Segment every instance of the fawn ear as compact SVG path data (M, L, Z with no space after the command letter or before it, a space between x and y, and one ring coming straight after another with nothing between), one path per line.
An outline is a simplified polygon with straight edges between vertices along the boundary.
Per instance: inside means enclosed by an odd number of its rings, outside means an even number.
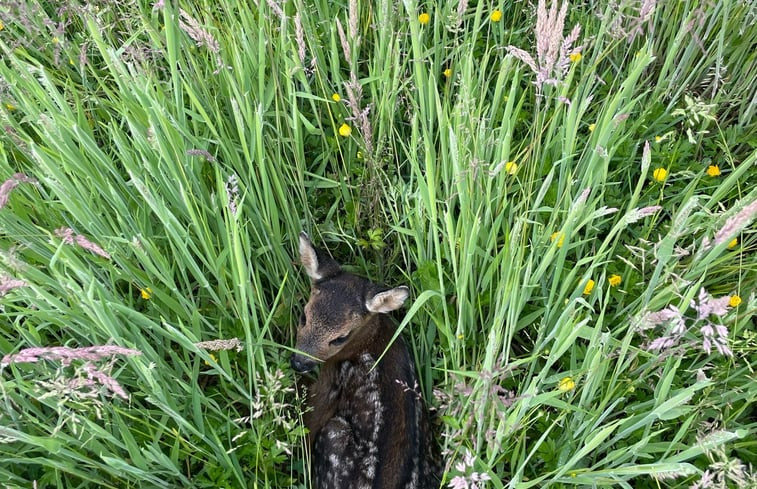
M317 253L315 249L312 245L308 236L305 232L301 232L299 236L299 246L300 260L308 276L315 281L322 278L322 274L319 273L319 263Z
M314 283L326 278L332 277L340 273L340 267L338 263L330 257L328 253L317 249L313 246L307 234L302 231L299 236L299 246L300 260L307 274Z
M387 313L398 309L402 306L409 295L409 289L405 286L401 286L386 291L380 292L367 299L365 305L369 312L376 313Z

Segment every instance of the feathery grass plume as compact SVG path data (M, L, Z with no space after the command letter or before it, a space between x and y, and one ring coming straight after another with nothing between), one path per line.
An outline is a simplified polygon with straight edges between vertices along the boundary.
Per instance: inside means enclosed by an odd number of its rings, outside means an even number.
M738 458L733 457L722 443L718 443L715 441L730 433L721 429L716 430L714 424L703 423L702 434L697 435L697 445L703 449L710 463L708 467L701 476L700 480L691 485L688 489L718 489L730 487L751 488L757 487L757 474L750 465L746 465Z
M721 317L727 314L730 301L730 296L725 296L718 299L713 298L702 286L698 297L698 301L691 300L690 305L698 314L698 320L706 319L708 316L713 315Z
M12 126L8 125L4 125L3 128L5 132L19 149L26 151L28 150L28 144L23 140L19 137L18 133Z
M204 47L214 54L215 54L216 68L213 73L216 74L222 69L226 67L223 62L220 52L220 47L219 43L215 38L208 30L204 28L200 22L191 16L188 12L183 9L179 9L179 27L200 47ZM164 0L158 0L153 5L153 10L161 10L165 8Z
M298 10L294 17L295 31L295 38L298 49L298 57L303 67L305 67L306 53L306 48L302 23L301 14Z
M633 18L632 26L627 39L629 44L633 42L637 35L642 36L644 35L643 25L650 22L656 6L656 0L642 0L637 16Z
M624 39L630 44L635 40L637 36L643 36L645 24L652 25L651 21L656 7L656 0L641 0L621 1L611 0L608 5L607 10L614 13L614 17L610 20L605 14L601 12L597 14L598 18L607 24L609 24L608 31L613 38L618 39ZM634 14L627 14L623 12L629 7L637 12Z
M751 223L751 222L757 215L757 198L749 204L746 205L738 212L727 220L720 230L717 231L714 237L713 246L717 246L730 240L734 234L735 234Z
M197 156L205 158L208 162L215 162L216 158L210 153L206 150L202 149L190 149L185 152L186 155L191 156Z
M276 0L267 0L266 2L269 8L278 16L280 20L282 20L286 19L286 15L280 5Z
M0 187L0 209L4 208L8 201L10 193L21 183L38 183L35 179L29 177L22 173L16 173L10 178L5 181Z
M567 37L563 36L564 25L568 4L567 0L564 0L558 11L558 0L553 0L548 12L544 0L539 0L537 7L537 17L535 30L536 46L536 59L526 51L511 45L506 48L508 52L518 59L526 63L536 75L535 84L539 93L544 84L556 85L564 78L568 71L571 63L571 56L581 52L582 46L573 47L580 35L581 27L579 23L575 25Z
M631 224L636 222L646 217L653 215L663 208L660 206L657 205L653 206L649 206L642 208L637 208L633 209L626 214L624 218L626 224Z
M355 74L352 70L350 76L350 81L344 83L347 99L345 102L352 112L352 116L346 120L355 121L360 130L368 158L372 157L373 150L372 139L373 131L371 122L368 116L371 109L371 104L363 109L359 106L362 98L363 92L362 86Z
M668 323L672 325L671 332L676 335L681 335L686 331L685 322L682 314L676 306L670 305L659 311L646 313L636 325L637 329L642 330L651 329Z
M80 68L85 67L88 63L88 56L87 51L89 47L89 42L82 42L80 46L78 59Z
M6 250L0 250L0 259L11 269L15 271L20 271L24 269L25 265L23 261L19 259L18 254L19 249L23 247L19 245L15 245Z
M200 22L193 18L189 13L182 9L180 9L179 27L193 39L198 47L204 46L205 47L212 52L216 54L220 52L220 47L218 42L209 31L204 28Z
M732 352L728 345L728 330L726 326L713 323L708 317L713 316L722 317L727 314L730 303L730 296L725 296L718 299L714 298L702 287L697 300L690 303L691 308L697 312L697 317L692 321L691 326L699 326L699 331L702 336L702 348L707 354L711 354L713 345L723 356L733 356ZM646 314L637 325L638 330L650 329L666 324L672 325L668 334L657 338L650 342L645 348L650 351L659 351L668 349L678 344L688 330L686 326L686 319L676 307L671 305L666 308L656 312Z
M14 354L7 354L0 361L0 367L4 367L13 363L36 363L42 360L60 361L64 366L68 366L73 360L83 360L93 362L116 356L130 356L141 355L142 351L111 345L97 345L93 346L75 348L65 347L36 347L24 349Z
M110 375L109 371L97 369L92 363L87 362L82 367L88 378L92 382L91 386L99 384L106 388L109 391L125 400L128 399L128 395L118 382Z
M574 205L578 206L586 202L587 199L591 192L591 187L586 187L582 192L576 200Z
M95 346L75 348L63 347L37 347L24 349L17 353L5 355L0 362L0 369L12 364L27 363L37 363L42 360L57 361L64 367L68 367L75 361L85 361L71 376L59 373L53 381L39 383L48 390L47 396L52 395L65 395L76 394L76 397L93 397L97 395L96 390L98 386L103 386L111 393L127 400L129 396L111 374L114 361L116 356L131 356L142 355L142 351L111 345L95 345ZM104 366L97 367L94 362L109 360Z
M348 6L349 26L350 38L357 48L360 44L360 38L358 34L358 7L357 0L349 0Z
M336 24L338 33L340 40L341 45L345 58L348 63L351 63L352 58L351 53L351 48L344 30L341 23L340 19L336 18Z
M107 259L111 258L110 254L98 245L92 242L82 235L75 235L73 230L70 228L62 227L55 230L55 234L62 239L64 243L71 245L75 244L82 248Z
M230 350L234 349L238 352L242 350L243 346L241 342L238 338L233 338L229 339L223 339L206 341L195 343L195 347L209 351Z
M718 299L713 298L702 286L697 301L692 300L690 305L698 314L697 320L705 322L700 328L700 332L703 336L702 347L707 354L711 353L713 344L721 354L725 356L732 356L732 352L728 346L727 342L728 338L728 330L724 325L712 323L708 318L711 316L723 317L727 314L731 299L730 296L725 296Z
M27 282L19 279L15 279L9 276L2 275L0 278L0 297L2 297L6 294L11 290L18 288L28 286Z
M455 15L451 15L451 24L448 29L452 32L456 32L459 31L462 24L464 15L467 10L469 2L468 0L459 0Z

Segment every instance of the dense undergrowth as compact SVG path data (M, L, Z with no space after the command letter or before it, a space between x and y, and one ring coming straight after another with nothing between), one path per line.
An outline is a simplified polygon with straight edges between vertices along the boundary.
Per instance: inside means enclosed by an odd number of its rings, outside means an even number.
M0 4L0 333L0 486L5 487L308 487L301 409L287 362L308 282L296 263L297 235L302 228L353 270L385 284L410 286L414 294L401 325L412 346L426 398L435 409L446 462L444 487L745 487L756 484L755 360L757 161L757 11L750 1L588 1L565 4L510 2L143 1L7 1Z

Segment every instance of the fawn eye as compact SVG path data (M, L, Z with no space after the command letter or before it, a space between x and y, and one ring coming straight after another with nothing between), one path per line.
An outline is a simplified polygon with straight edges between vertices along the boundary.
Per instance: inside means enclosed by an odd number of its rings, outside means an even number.
M349 333L348 334L340 336L330 341L330 345L334 346L338 346L344 344L350 336Z

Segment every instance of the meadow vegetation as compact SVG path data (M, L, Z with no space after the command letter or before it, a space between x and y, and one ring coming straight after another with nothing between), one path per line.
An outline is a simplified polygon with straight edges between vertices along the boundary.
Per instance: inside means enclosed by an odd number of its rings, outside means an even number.
M656 488L757 487L756 385L757 195L757 7L744 0L631 0L444 2L225 0L7 0L0 3L0 482L1 488L307 487L308 458L301 420L302 399L287 363L309 283L296 262L297 235L303 229L353 271L388 285L408 285L413 293L399 325L415 356L425 397L434 410L445 463L445 488L599 487Z

